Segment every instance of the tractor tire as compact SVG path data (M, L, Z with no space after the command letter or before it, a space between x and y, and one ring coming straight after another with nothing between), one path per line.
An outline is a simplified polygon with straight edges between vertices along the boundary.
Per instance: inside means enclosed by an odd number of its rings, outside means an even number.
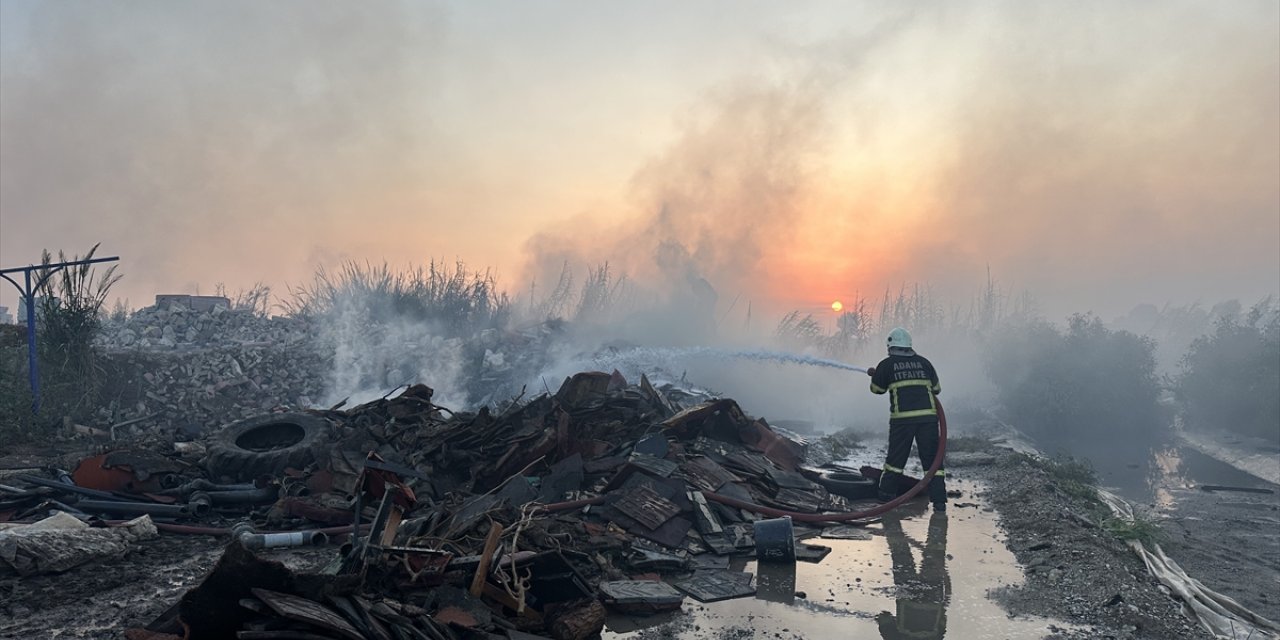
M263 475L278 475L287 468L301 469L315 460L315 449L329 441L330 425L327 420L313 415L298 413L282 413L258 416L228 425L212 437L204 463L206 469L213 478L225 477L234 482L250 482Z
M877 482L858 473L839 471L825 471L815 480L831 493L853 500L875 498L879 488Z

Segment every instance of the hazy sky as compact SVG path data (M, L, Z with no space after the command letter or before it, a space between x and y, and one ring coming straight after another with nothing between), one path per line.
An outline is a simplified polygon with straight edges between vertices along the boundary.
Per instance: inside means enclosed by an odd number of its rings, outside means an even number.
M407 264L436 257L492 267L513 291L552 277L562 263L612 262L654 288L703 276L726 302L740 296L764 308L817 308L859 292L877 299L886 286L923 281L950 298L968 299L990 272L1005 285L1032 291L1053 317L1078 309L1117 314L1140 302L1252 299L1280 291L1280 2L1010 2L1006 3L696 2L36 2L0 0L0 265L27 265L45 247L77 252L101 241L101 253L122 256L119 292L139 307L159 293L298 283L318 267L349 259ZM15 306L7 282L0 303Z

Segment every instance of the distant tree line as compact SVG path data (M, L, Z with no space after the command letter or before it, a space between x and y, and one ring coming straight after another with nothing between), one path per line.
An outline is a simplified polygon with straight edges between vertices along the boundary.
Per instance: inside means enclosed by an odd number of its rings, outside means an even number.
M1269 297L1243 312L1239 305L1220 305L1213 330L1192 341L1173 374L1161 376L1156 369L1156 340L1127 331L1108 329L1096 315L1073 315L1063 330L1041 319L1009 321L984 337L985 367L1007 418L1021 429L1049 443L1094 438L1105 444L1110 436L1159 437L1174 424L1174 409L1188 429L1227 430L1243 435L1280 440L1280 307ZM1166 391L1172 392L1173 405L1160 401Z

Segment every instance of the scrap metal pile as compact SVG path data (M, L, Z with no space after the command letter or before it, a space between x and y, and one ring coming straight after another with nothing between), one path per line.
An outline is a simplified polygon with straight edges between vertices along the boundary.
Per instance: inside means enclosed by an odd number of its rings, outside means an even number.
M758 515L771 509L808 514L851 511L846 495L861 498L875 483L846 472L834 474L803 466L804 443L746 415L732 399L691 399L668 387L655 388L646 377L633 386L618 373L588 372L568 378L558 391L496 411L453 413L432 403L432 389L416 384L398 395L351 408L265 415L229 425L206 439L203 459L137 449L86 457L72 472L17 476L20 486L0 485L1 570L27 574L62 571L89 560L108 543L124 546L162 533L228 535L232 540L213 572L146 628L129 631L136 638L588 638L601 632L607 608L635 614L680 608L686 594L704 602L754 594L753 576L730 559L756 556L819 561L830 549L797 542L821 531ZM340 543L324 571L302 574L257 554L255 549Z

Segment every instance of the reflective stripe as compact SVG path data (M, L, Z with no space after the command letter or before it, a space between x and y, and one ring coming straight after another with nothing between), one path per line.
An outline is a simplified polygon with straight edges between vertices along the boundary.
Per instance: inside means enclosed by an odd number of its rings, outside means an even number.
M940 394L941 391L940 384L934 384L931 389L934 394L936 395Z
M891 418L906 418L922 416L932 416L937 415L936 409L922 409L920 410L891 413Z
M886 393L886 389L880 387L873 382L870 385L870 389L872 393L878 394L882 394Z
M935 477L945 477L946 473L945 469L940 469L935 473Z
M905 474L905 470L902 468L895 467L886 463L883 467L883 471L897 473L901 474Z
M937 415L936 404L933 388L940 386L927 379L912 379L893 382L888 386L891 393L891 408L890 419ZM930 389L929 400L930 407L926 409L913 410L904 412L899 410L899 402L897 389L910 386L923 386Z

